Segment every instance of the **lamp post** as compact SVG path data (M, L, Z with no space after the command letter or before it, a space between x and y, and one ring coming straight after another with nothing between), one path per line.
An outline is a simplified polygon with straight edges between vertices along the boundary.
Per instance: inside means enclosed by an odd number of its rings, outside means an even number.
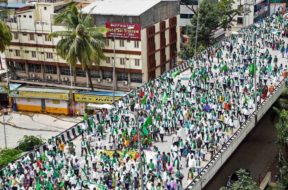
M8 115L8 112L5 108L3 111L3 120L4 134L5 147L7 150L7 141L6 128L5 119L5 115Z
M138 145L138 149L140 156L140 160L139 164L140 168L140 190L144 190L143 174L143 169L142 164L143 166L142 159L142 148L141 143L140 132L139 117L138 110L135 110L134 115L137 128Z
M199 17L200 11L199 13L200 5L200 0L197 0L198 5L197 8L197 19L196 30L195 45L195 50L194 57L197 53L197 48L198 34L199 21Z
M116 75L115 71L115 67L116 63L115 65L116 57L116 43L115 34L114 32L113 39L114 39L113 50L114 57L113 62L113 77L112 75L113 79L113 105L115 102L115 96L116 84L116 80L115 76L116 78L115 74Z

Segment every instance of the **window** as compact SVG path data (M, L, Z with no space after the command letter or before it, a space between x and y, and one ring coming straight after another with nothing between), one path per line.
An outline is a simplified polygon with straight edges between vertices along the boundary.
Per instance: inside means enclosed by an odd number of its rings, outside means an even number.
M140 66L140 60L139 59L135 59L135 66Z
M53 74L57 74L57 70L56 66L50 65L46 65L45 68L45 73Z
M48 36L50 35L45 35L45 41L51 41L51 37Z
M60 74L62 75L66 75L70 76L70 68L66 67L61 67L60 70Z
M20 56L20 50L15 50L15 56Z
M18 34L19 33L15 32L12 34L14 35L14 39L18 40L16 39L20 38L18 36Z
M25 49L25 53L28 54L30 52L26 50Z
M22 15L18 15L19 19L21 16Z
M28 66L29 72L31 72L40 73L41 71L41 65L33 64L29 64Z
M27 36L27 33L22 33L23 36Z
M34 34L32 33L30 33L29 36L30 41L34 41Z
M16 62L15 65L15 67L14 67L16 71L25 71L25 64L23 63Z
M237 17L237 24L243 24L243 17Z
M29 18L32 18L32 15L29 15Z
M120 58L120 65L125 65L125 58Z
M47 10L47 7L44 7L44 10Z
M100 71L96 70L91 70L91 78L100 78Z
M110 64L111 62L110 61L110 57L106 57L106 63Z
M139 41L134 41L134 46L135 48L139 48Z
M110 71L103 71L103 79L107 79L108 78L112 79L112 72Z
M131 74L131 82L142 83L142 74L131 73L130 76Z
M22 17L26 18L26 15L25 15Z
M38 37L41 37L43 35L41 34L37 34Z
M119 43L120 43L120 47L124 47L124 40L120 40Z
M120 81L128 81L128 74L126 73L117 73L117 80Z
M105 45L108 46L109 46L109 39L107 37L105 40Z
M36 51L31 51L31 54L32 58L36 58Z
M76 76L81 77L86 77L86 72L81 69L76 69Z
M53 59L53 53L46 53L47 60L48 59Z

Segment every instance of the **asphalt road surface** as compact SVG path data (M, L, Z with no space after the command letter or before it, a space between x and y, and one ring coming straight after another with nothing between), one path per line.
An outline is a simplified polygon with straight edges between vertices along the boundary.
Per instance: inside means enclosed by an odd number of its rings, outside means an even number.
M274 160L278 153L276 141L276 130L273 123L273 117L274 115L270 109L266 114L259 122L257 126L255 127L241 144L230 158L222 167L214 177L207 185L203 190L216 190L225 185L226 185L229 176L235 171L240 168L244 168L250 170L252 176L254 180L258 181L260 175L263 175L269 166Z

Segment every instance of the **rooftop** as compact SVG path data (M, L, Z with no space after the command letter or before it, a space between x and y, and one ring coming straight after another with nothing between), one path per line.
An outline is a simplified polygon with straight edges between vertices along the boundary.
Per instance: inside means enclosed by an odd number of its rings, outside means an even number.
M97 0L94 2L82 9L82 12L85 13L95 14L102 15L113 15L134 16L139 16L150 8L162 1L160 0Z

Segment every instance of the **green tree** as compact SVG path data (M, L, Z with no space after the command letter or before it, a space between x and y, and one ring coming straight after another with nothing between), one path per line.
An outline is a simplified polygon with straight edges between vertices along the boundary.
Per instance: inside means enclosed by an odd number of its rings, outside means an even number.
M16 161L14 160L18 159L22 152L21 150L17 149L2 149L4 150L0 150L0 167L2 167L6 165L11 162Z
M261 189L257 186L257 184L252 178L248 172L244 169L238 169L240 170L236 171L236 176L237 174L238 180L234 182L233 182L232 186L228 188L229 187L223 187L219 189L222 190L257 190Z
M18 142L18 146L17 148L23 151L29 151L33 150L35 146L38 146L43 144L44 142L42 138L40 137L35 136L31 135L31 136L26 135L19 141Z
M9 46L12 39L12 35L9 28L3 20L0 20L0 52L4 52L7 47L8 46Z
M62 31L54 32L49 35L52 37L61 37L61 40L57 44L56 49L58 54L71 65L74 70L75 70L77 62L81 64L83 70L85 70L87 74L91 90L94 90L91 77L91 72L90 70L92 65L99 65L101 60L105 58L102 49L104 48L103 35L106 31L106 29L102 27L96 27L90 14L85 15L80 12L76 6L73 4L64 9L66 10L59 14L55 18L55 24L62 24L67 27L67 31Z
M180 4L186 5L194 14L191 20L191 27L189 30L190 34L189 36L190 40L187 46L184 46L183 51L180 55L183 59L193 56L195 52L196 32L197 34L197 52L201 51L215 42L214 37L213 39L214 32L222 28L226 31L231 29L234 17L242 12L242 6L237 9L233 9L234 0L220 0L219 2L214 0L201 0L198 9L194 10L193 6L188 6L196 2L193 0L182 0ZM198 21L198 28L197 25L197 19Z

